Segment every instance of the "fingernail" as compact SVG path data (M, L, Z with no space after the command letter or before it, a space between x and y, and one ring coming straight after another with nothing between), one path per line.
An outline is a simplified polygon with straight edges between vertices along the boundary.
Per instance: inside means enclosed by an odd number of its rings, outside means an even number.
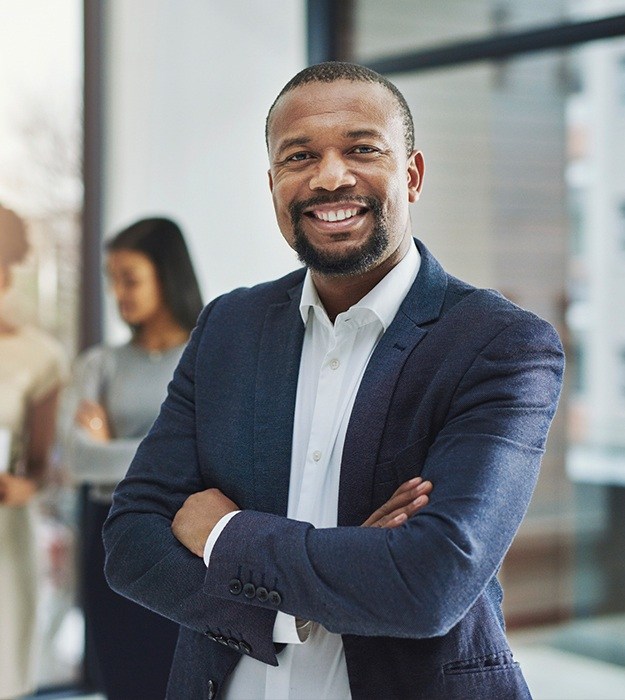
M412 501L412 505L416 506L421 505L427 501L427 496L423 495L421 495Z
M422 481L422 477L418 476L411 479L409 481L410 484L416 484L421 482Z

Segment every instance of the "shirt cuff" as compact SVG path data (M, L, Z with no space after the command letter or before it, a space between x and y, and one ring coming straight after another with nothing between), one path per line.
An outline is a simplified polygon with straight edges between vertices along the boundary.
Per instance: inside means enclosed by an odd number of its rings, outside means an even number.
M273 630L273 639L274 643L280 643L301 644L307 641L312 627L312 622L292 616L278 610L276 617Z
M203 558L206 566L209 567L210 556L219 536L232 517L241 511L237 510L226 514L219 520L211 532L204 547L204 551Z

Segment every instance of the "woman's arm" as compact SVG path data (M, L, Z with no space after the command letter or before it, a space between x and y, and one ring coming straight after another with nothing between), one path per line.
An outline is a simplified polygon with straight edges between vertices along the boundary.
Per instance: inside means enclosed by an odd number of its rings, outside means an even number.
M59 394L59 386L51 391L31 406L27 419L28 446L25 459L24 474L20 475L6 474L0 474L0 504L11 506L18 506L25 505L32 497L44 481L47 472L50 449L52 445L55 433L55 425Z

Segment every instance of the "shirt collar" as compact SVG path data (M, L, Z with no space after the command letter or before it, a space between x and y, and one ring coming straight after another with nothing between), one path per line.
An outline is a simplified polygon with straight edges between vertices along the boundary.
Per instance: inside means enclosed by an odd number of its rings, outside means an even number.
M385 332L390 325L402 302L416 278L420 267L421 258L414 241L405 256L371 291L350 309L366 309L374 313L382 324ZM310 308L327 319L328 317L320 300L309 270L306 271L299 308L304 324L308 322Z

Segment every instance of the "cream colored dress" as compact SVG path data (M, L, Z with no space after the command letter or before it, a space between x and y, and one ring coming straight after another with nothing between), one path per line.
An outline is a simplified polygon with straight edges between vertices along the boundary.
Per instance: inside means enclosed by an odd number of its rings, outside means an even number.
M36 662L38 651L36 638L38 585L40 579L35 546L35 503L22 507L0 506L0 699L15 698L33 691L36 684ZM34 328L25 327L12 334L0 334L0 427L10 432L10 469L19 473L27 442L26 423L29 409L61 384L66 372L64 354L59 344L48 335Z

